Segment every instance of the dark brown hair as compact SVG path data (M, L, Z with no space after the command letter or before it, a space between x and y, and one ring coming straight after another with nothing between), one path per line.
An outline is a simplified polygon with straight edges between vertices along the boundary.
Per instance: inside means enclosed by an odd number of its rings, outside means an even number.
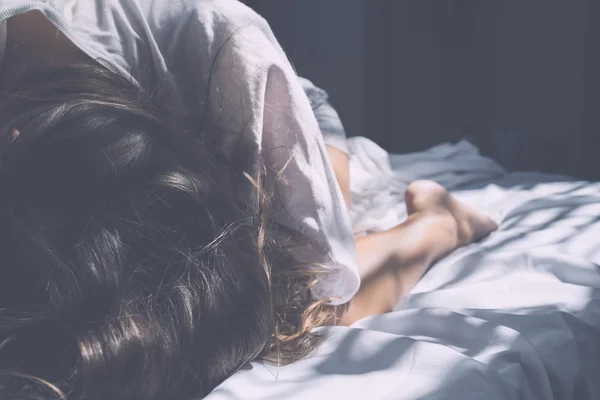
M190 130L153 95L145 93L107 70L88 66L70 66L37 71L22 78L13 90L6 90L0 103L0 389L3 398L23 399L184 400L201 397L249 361L260 358L279 363L291 362L308 354L319 343L311 328L331 320L333 309L313 299L309 289L323 268L293 265L285 250L274 245L269 232L268 197L262 189L263 175L248 173L253 160L240 157L234 165L221 155L214 132Z

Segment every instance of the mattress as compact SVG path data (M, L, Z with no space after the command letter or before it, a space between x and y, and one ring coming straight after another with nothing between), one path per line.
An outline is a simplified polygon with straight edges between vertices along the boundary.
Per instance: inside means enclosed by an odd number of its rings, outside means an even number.
M447 186L459 199L492 216L500 225L500 229L484 240L456 251L433 266L406 298L401 299L395 312L363 319L350 327L320 327L325 339L314 355L288 366L276 366L257 362L247 365L211 393L208 400L241 399L487 399L600 399L600 213L600 184L579 181L566 177L523 172L509 174L467 142L440 145L425 152L391 156L367 139L357 138L350 141L353 204L351 214L357 236L384 229L400 222L407 215L402 203L403 189L414 179L433 179Z

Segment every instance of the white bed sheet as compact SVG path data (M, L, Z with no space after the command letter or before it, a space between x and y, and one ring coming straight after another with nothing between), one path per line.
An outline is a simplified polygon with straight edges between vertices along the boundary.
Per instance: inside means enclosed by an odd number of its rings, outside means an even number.
M467 142L437 147L427 152L391 157L370 141L360 138L351 141L353 185L353 223L358 234L382 229L400 221L406 215L401 203L403 190L411 180L422 178L434 179L451 188L460 199L489 214L500 223L500 229L482 242L460 249L435 265L393 313L368 318L348 327L324 328L327 338L314 356L285 367L254 363L244 368L213 391L208 400L239 399L445 399L454 400L477 399L600 399L600 269L596 263L600 262L600 184L574 181L564 177L529 173L506 173L492 161L479 156L476 149Z

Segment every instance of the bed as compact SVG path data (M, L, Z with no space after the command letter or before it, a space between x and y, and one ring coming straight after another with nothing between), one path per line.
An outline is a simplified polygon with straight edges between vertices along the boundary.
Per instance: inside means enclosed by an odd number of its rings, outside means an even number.
M481 156L469 142L441 145L421 153L390 155L366 138L355 138L350 140L353 205L351 215L356 235L391 227L406 217L401 194L409 182L416 179L433 179L448 187L460 199L491 215L500 225L499 230L483 241L458 250L434 265L407 298L400 299L396 312L364 319L349 327L321 328L326 338L314 356L288 366L278 367L257 362L245 367L207 396L209 400L242 399L445 399L451 400L478 399L600 399L600 219L600 184L577 181L567 177L524 172L508 173L491 160Z

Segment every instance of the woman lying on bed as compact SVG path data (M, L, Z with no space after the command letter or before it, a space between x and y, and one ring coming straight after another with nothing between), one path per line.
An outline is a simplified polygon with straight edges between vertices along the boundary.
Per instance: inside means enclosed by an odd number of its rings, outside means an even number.
M302 86L264 21L238 2L222 0L93 1L0 0L0 191L0 257L3 266L0 278L0 393L4 399L192 399L206 394L245 363L257 359L286 364L310 353L319 342L310 329L323 324L349 324L365 316L390 311L401 296L409 291L432 263L455 249L489 234L496 227L492 221L453 199L442 187L430 182L415 182L406 193L409 218L397 228L355 240L352 235L346 208L350 204L348 163L342 126L320 90L303 81L322 129L318 126Z

